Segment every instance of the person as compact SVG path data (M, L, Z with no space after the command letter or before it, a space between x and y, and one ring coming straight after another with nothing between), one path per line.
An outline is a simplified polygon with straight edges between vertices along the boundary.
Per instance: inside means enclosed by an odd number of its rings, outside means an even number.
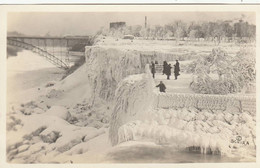
M177 80L178 73L177 68L176 64L175 66L174 64L174 72L175 80Z
M155 78L155 65L152 61L151 64L151 73L153 74L153 78Z
M174 66L174 70L175 80L177 80L177 78L180 74L179 75L180 69L178 60L176 60L176 64Z
M166 66L166 70L167 80L169 80L171 75L171 67L172 69L171 64L169 64Z
M165 92L166 87L162 81L160 81L160 84L155 87L159 87L159 91L161 92Z
M178 60L176 60L176 65L175 63L176 67L176 73L179 75L177 76L181 75L178 73L180 72L180 68Z
M166 61L164 61L163 64L163 75L166 74L166 69L168 65Z

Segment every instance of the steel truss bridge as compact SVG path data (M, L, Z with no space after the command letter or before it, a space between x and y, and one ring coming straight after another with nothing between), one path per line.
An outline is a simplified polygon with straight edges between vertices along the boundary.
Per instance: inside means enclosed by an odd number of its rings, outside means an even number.
M50 62L56 66L63 69L67 69L75 62L81 57L84 56L85 48L85 46L90 45L90 39L92 39L88 36L77 36L55 37L50 37L30 36L7 36L7 45L19 47L24 49L29 50L45 58Z

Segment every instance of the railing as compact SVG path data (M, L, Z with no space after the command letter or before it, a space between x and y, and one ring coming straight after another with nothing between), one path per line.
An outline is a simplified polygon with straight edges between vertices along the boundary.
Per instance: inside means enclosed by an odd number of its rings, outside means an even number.
M10 45L11 45L19 47L30 50L35 53L39 54L39 55L44 57L47 58L48 61L58 67L58 68L67 69L69 68L69 65L68 65L60 59L46 51L38 47L28 43L13 39L9 38L8 37L7 44Z
M236 109L237 112L247 111L252 114L255 115L256 111L256 97L253 95L215 95L199 94L177 93L158 93L157 99L156 102L157 108L177 108L190 107L194 107L200 109L221 110L225 111L229 109L230 108Z

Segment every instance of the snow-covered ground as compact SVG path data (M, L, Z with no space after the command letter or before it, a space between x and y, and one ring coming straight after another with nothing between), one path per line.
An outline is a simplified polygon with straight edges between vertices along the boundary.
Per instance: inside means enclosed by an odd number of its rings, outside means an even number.
M224 116L225 120L207 123L208 118L207 113L199 112L182 109L158 109L154 103L158 94L158 89L154 86L162 80L166 84L168 93L193 93L188 87L192 75L181 73L178 80L166 80L166 76L157 73L154 82L148 68L144 69L147 62L140 59L140 54L157 52L157 59L162 52L165 59L168 53L172 55L181 54L192 54L196 56L210 52L213 47L197 46L176 46L172 42L158 41L136 40L132 42L128 40L117 40L110 38L101 40L91 47L86 47L86 63L62 81L63 71L54 67L44 59L27 51L19 52L17 57L10 57L7 62L8 66L8 102L7 125L7 160L11 163L68 163L135 162L146 162L150 161L178 163L183 162L214 162L255 161L255 149L253 144L255 133L255 116L249 116L245 114L238 115L235 120L233 116ZM225 132L228 141L236 136L231 135L230 130L235 130L237 134L247 133L245 141L251 145L242 145L238 143L228 149L232 152L226 152L226 144L210 140L221 135L216 135L212 138L206 138L210 131L217 132L231 117L236 125L229 125L230 129ZM228 155L232 158L215 155L202 158L196 154L192 154L192 144L194 147L205 145L201 150L208 150L208 145L217 153L227 154L242 153L241 155ZM227 48L233 54L238 50L237 45L230 49L230 44ZM187 143L176 149L177 141ZM165 157L158 158L156 153L166 153ZM191 121L189 125L187 119L199 118L197 122ZM122 155L123 151L128 151L129 159ZM190 152L182 152L191 144ZM198 132L191 130L198 127ZM189 138L192 143L185 142ZM139 159L144 155L147 159ZM214 125L219 128L211 127L212 123ZM148 153L153 150L154 155ZM194 137L198 137L196 143ZM175 151L169 151L169 147ZM187 161L182 159L188 157Z
M108 137L107 128L109 120L103 117L103 122L96 122L96 117L102 117L103 110L99 113L92 112L84 113L89 107L83 103L80 94L85 88L78 85L78 90L74 89L72 93L70 92L63 94L64 91L52 89L53 85L59 83L65 72L57 68L39 56L29 51L22 51L15 57L11 57L7 60L8 72L8 102L7 125L7 160L12 163L46 163L95 162L101 162L100 156L111 146ZM84 124L92 126L85 127ZM76 119L78 124L74 124ZM71 81L69 85L75 82ZM78 157L83 154L85 156ZM83 158L90 158L87 160Z
M166 87L166 92L169 93L194 93L189 86L191 81L192 81L192 76L191 74L181 73L180 77L179 75L176 81L175 78L173 75L170 78L170 80L167 80L167 76L160 73L156 73L155 76L155 83L158 84L159 84L161 80L165 85ZM157 88L156 88L157 90L159 89Z

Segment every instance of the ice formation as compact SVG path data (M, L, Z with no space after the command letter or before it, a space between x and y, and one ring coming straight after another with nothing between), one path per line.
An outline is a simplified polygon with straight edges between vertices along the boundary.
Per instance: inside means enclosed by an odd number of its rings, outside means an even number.
M132 121L139 118L144 118L150 115L148 110L154 106L154 102L155 94L151 91L155 85L151 78L149 67L150 66L146 66L146 73L141 74L137 75L133 75L126 78L120 83L116 91L115 104L111 119L110 128L110 138L113 145L118 144L118 128L125 123Z
M233 150L241 150L248 148L255 150L256 147L255 142L255 97L251 96L243 96L245 97L230 95L231 96L188 94L178 94L160 93L152 87L153 80L150 76L150 72L148 69L145 74L138 76L131 76L121 82L117 90L116 95L116 105L112 115L110 131L110 138L113 145L127 141L138 141L146 140L153 141L159 144L166 144L174 146L178 149L183 150L187 149L192 150L199 150L203 153L231 155ZM136 98L142 104L146 106L135 106L132 101ZM246 102L251 102L250 107L246 106ZM129 96L124 96L125 93Z
M7 160L16 163L37 163L41 162L56 163L68 163L72 160L80 162L87 162L78 158L91 158L93 150L101 155L111 146L105 141L109 135L113 145L132 140L153 141L159 144L175 146L178 150L188 149L192 150L199 149L203 153L213 153L230 154L234 150L249 148L255 152L256 122L254 97L218 96L209 96L186 94L168 94L158 92L150 73L149 68L146 64L157 57L148 55L155 54L155 52L146 52L141 45L135 46L139 49L136 51L126 44L122 47L101 45L86 47L86 63L63 80L48 83L37 89L38 98L20 105L13 107L9 110L7 126ZM176 58L176 55L168 55L164 53L162 58ZM251 102L251 106L247 106L247 102ZM151 46L147 46L148 51Z

